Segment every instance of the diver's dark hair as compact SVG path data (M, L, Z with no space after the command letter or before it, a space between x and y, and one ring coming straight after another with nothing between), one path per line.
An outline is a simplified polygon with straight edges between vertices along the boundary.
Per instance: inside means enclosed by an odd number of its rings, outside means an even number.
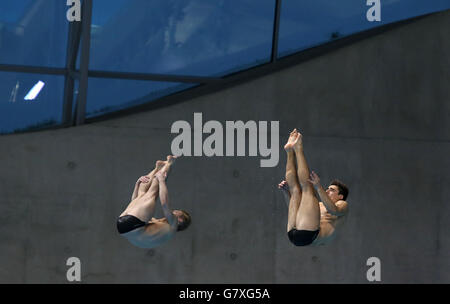
M348 188L345 184L340 181L336 179L331 182L331 185L333 185L337 186L339 191L337 192L342 195L343 195L343 200L347 200L346 199L349 193L349 189Z
M183 221L182 221L178 224L177 231L182 231L184 230L190 225L191 221L191 217L188 212L187 212L183 210L179 210L183 212Z

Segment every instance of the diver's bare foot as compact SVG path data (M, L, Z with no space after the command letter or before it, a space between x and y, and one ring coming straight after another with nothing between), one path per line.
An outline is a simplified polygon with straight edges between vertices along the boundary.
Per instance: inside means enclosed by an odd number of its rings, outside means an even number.
M167 162L166 161L158 160L157 162L156 160L156 164L155 166L157 170L159 170L164 167Z
M285 145L284 148L287 152L288 151L293 149L299 134L297 130L298 129L294 129L290 134L289 139L288 137L288 141Z
M177 157L172 155L168 155L167 157L167 161L164 162L165 164L163 168L158 172L163 172L167 175L163 178L167 179L168 176L170 171L171 167L177 158Z
M293 146L294 150L299 150L303 149L302 140L302 134L299 132L297 132L297 136Z
M172 155L168 155L167 158L167 163L170 165L172 165L175 161L177 158L177 157Z

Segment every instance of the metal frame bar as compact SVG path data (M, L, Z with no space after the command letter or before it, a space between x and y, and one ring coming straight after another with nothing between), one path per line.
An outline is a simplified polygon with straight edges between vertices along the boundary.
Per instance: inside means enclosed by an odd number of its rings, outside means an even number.
M169 82L192 83L202 83L204 84L221 82L222 78L212 77L191 76L183 75L152 74L144 73L115 72L105 71L91 70L88 73L89 77L104 78L115 78L135 80L163 81Z
M280 23L281 5L281 1L283 0L276 0L275 10L274 23L273 35L272 42L272 47L271 62L275 62L277 60L278 56L278 50L279 30Z
M60 75L65 75L66 73L66 69L64 68L45 67L41 66L26 66L22 65L6 64L0 64L0 71L11 72L24 73L39 74Z
M88 77L101 78L114 78L136 80L161 81L171 82L192 83L200 83L204 84L221 82L220 81L224 78L220 77L196 76L182 75L157 74L145 73L136 73L111 71L93 70L88 70ZM75 79L80 78L81 71L75 68L76 61L80 40L79 33L75 33L76 37L71 39L75 39L74 50L73 52L68 52L72 45L68 45L66 64L66 68L59 68L39 66L28 66L9 64L0 64L0 71L10 72L38 74L59 75L67 75Z
M63 126L69 126L73 125L72 116L73 116L72 109L73 105L74 89L75 76L74 72L76 67L76 62L81 36L81 22L71 22L69 26L67 49L66 60L66 70L64 91L63 104L63 117L62 122Z
M92 11L92 0L84 0L82 8L82 21L81 29L82 33L81 40L81 52L80 65L79 92L77 102L76 111L75 124L79 125L83 124L85 120L86 106L87 100L88 78L89 61L90 47L91 27Z

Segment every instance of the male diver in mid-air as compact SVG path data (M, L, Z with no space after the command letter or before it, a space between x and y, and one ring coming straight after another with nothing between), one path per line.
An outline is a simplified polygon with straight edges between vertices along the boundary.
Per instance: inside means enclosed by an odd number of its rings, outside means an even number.
M341 182L337 180L332 181L326 190L321 186L319 177L314 171L310 172L304 155L302 139L302 136L295 128L290 134L288 141L284 147L287 153L286 180L281 182L277 187L282 190L289 207L287 229L289 239L295 246L320 245L328 243L335 235L338 228L348 212L348 205L346 200L348 193L348 188ZM321 200L320 203L315 195L314 187Z
M185 230L189 225L191 220L190 216L186 211L180 210L171 210L169 206L168 190L166 183L167 174L174 162L176 157L169 155L166 161L157 161L155 169L145 176L140 177L136 183L132 196L130 204L120 216L117 221L117 228L120 234L135 246L142 248L152 248L158 246L172 238L175 232ZM165 217L160 219L154 218L156 202L159 193L162 210Z

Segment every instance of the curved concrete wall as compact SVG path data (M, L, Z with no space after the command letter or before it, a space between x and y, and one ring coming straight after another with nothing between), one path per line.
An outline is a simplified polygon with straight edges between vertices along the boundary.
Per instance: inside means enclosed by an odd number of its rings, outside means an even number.
M367 259L374 256L381 260L381 279L383 283L450 283L450 191L450 88L450 12L444 12L351 45L302 64L207 95L165 108L74 128L0 137L0 283L66 282L66 260L73 256L81 259L82 283L366 283ZM203 120L280 121L280 159L277 167L260 168L260 157L185 157L176 162L168 182L172 207L187 209L193 217L192 226L161 247L150 250L135 248L117 234L114 221L128 202L136 179L151 170L156 160L170 153L171 140L176 136L170 133L171 124L179 119L193 123L193 112L203 112ZM304 133L305 153L311 167L319 173L325 184L335 177L340 178L350 186L350 214L340 236L331 245L315 248L291 246L286 235L287 208L275 185L283 178L286 158L282 146L294 126Z

